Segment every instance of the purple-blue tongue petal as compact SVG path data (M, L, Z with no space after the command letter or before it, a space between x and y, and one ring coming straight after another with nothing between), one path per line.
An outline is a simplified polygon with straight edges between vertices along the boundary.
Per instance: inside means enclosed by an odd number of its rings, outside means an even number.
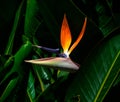
M59 48L55 49L46 47L35 45L32 46L39 48L43 50L45 50L52 53L59 53L60 49L59 51Z

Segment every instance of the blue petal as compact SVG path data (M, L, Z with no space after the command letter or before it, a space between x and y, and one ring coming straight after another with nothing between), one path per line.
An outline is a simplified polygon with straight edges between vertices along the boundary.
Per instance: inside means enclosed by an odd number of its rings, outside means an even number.
M60 52L59 48L55 49L46 47L35 45L32 46L39 48L43 50L45 50L52 53L56 53L56 54Z

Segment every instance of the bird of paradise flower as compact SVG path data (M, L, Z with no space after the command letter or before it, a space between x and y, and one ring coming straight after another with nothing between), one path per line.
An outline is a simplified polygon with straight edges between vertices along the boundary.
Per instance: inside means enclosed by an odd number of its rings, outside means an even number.
M63 49L63 53L59 53L58 56L59 57L51 57L38 59L32 60L25 60L25 62L28 62L33 64L37 64L42 66L51 67L49 68L54 68L62 70L65 70L71 72L75 71L79 69L80 65L72 61L70 57L69 56L71 53L75 48L78 44L82 38L85 32L87 21L87 17L85 17L84 23L80 33L78 37L71 47L70 47L72 40L72 38L70 30L66 16L66 14L64 14L64 17L62 22L61 31L60 37L61 45ZM44 50L46 50L54 53L58 53L59 49L53 49L41 46L33 45Z

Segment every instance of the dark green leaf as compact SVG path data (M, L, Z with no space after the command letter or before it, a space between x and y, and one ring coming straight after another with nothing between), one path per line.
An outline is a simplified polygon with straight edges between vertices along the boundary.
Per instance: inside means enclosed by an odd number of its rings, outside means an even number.
M48 4L49 6L49 2L47 1L40 1L38 2L39 6L39 11L41 15L42 16L44 21L46 25L49 29L51 34L52 34L53 37L56 41L58 44L58 39L56 35L58 34L59 28L59 27L55 18L51 11L51 8L49 8Z
M31 72L29 73L28 84L27 89L27 93L31 102L33 102L34 101L36 96L35 89L35 84L34 86L35 82L34 78Z
M30 52L32 47L30 42L27 42L27 43L23 45L15 55L14 57L15 59L14 64L12 68L9 73L6 74L6 75L0 84L4 83L7 78L9 78L9 76L13 74L15 72L19 73L18 74L18 77L14 79L10 80L10 81L3 93L1 97L1 102L3 102L8 96L16 85L19 80L19 78L21 78L20 74L21 76L21 69L22 71L21 66L21 65L24 60L28 55Z
M104 36L110 35L109 34L120 26L120 23L118 19L120 16L120 15L117 11L116 13L117 9L119 12L119 6L117 6L117 1L115 0L116 1L110 0L97 0L97 1L95 0L91 2L92 1L83 0L85 1L81 0L78 0L80 1L73 0L80 10L82 10L88 17L92 19L95 24L96 22L96 24L98 27L102 32Z
M22 0L22 1L16 13L13 26L12 30L10 34L7 46L5 52L5 54L11 54L12 52L14 40L15 35L18 25L18 24L20 17L21 11L23 4L24 0Z
M54 101L60 102L64 100L63 98L64 98L65 93L65 89L67 86L66 79L69 77L67 76L60 78L55 82L48 87L36 100L37 101L43 101L44 102L49 101L53 102Z
M27 35L30 39L31 35L33 35L37 32L36 31L38 28L41 22L36 18L38 11L38 6L36 0L27 0L27 1L26 5L27 3L26 10L25 18L24 31L25 35Z
M80 95L80 100L82 101L91 102L102 101L110 88L113 84L114 81L118 75L120 70L120 62L119 64L120 58L120 35L115 35L117 36L114 36L109 39L107 39L100 43L94 50L86 60L82 66L80 70L77 74L75 79L69 89L66 95L66 101L70 101L74 96Z
M118 75L113 85L114 87L119 84L120 84L120 72L119 70Z
M11 70L14 63L14 59L12 55L12 57L10 56L0 56L0 65L1 63L0 68L0 81L2 81L2 80L9 71Z
M6 98L10 95L11 92L14 88L18 81L18 77L16 78L15 78L11 80L10 81L6 87L0 98L0 102L4 102Z
M50 70L48 68L42 67L38 65L33 65L33 68L38 78L41 88L42 92L43 91L53 82L50 81L54 80L52 78L52 74ZM35 59L39 57L33 56L33 59Z

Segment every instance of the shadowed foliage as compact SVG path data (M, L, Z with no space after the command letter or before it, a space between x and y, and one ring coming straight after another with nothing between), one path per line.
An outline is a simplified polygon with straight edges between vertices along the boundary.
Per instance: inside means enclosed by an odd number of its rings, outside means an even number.
M0 102L113 102L119 97L120 91L120 27L120 9L119 5L118 0L93 0L92 2L88 0L10 0L12 1L1 0L0 7L0 42L1 46L0 51ZM25 60L45 58L52 57L58 57L56 53L47 52L46 50L36 47L37 45L55 49L59 48L59 52L62 52L62 47L60 43L60 35L62 23L65 13L68 22L71 34L72 40L71 44L75 42L82 28L86 16L87 20L86 30L84 35L80 42L70 55L70 57L72 60L80 65L79 70L73 73L68 71L58 70L54 69L52 66L48 67L38 65L34 64L26 63ZM62 60L61 63L62 66ZM117 100L120 101L120 99Z

